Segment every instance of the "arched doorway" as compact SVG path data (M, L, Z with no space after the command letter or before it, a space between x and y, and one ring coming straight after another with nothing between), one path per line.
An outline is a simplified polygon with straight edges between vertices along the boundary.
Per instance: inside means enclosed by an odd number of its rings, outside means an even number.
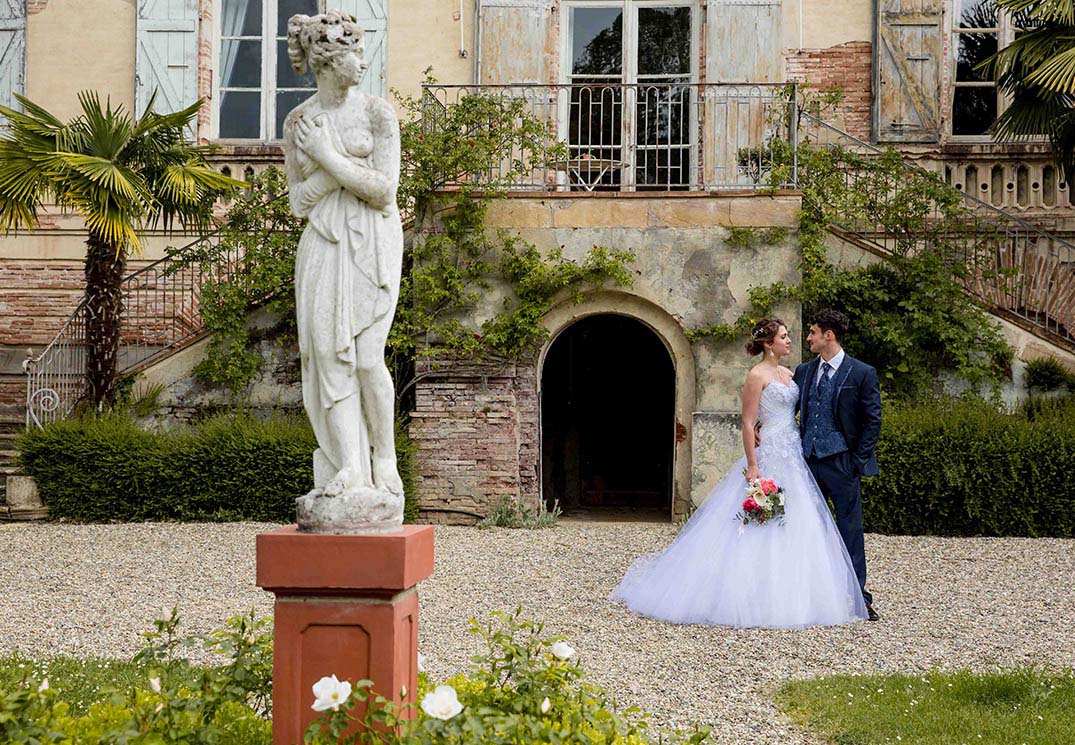
M668 520L672 514L676 389L676 373L670 353L656 333L638 320L618 314L588 315L569 326L555 338L545 355L541 379L542 491L548 507L557 501L567 515L635 517Z

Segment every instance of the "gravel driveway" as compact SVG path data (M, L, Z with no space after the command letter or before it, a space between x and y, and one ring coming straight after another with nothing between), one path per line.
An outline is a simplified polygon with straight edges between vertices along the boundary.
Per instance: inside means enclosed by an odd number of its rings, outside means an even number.
M1075 541L1051 539L952 539L867 535L870 583L882 621L802 631L741 630L673 626L639 618L605 600L633 557L665 547L674 534L674 526L661 524L566 522L544 531L481 530L458 527L436 528L436 574L421 585L421 647L435 679L460 671L478 647L466 631L466 620L521 605L527 617L545 622L549 634L566 634L592 676L625 704L636 704L655 714L655 723L684 723L696 719L715 724L715 742L813 743L777 712L771 694L783 679L829 674L1031 665L1075 668ZM271 597L254 586L254 535L274 525L247 524L146 524L99 526L0 523L0 653L130 656L139 648L139 632L177 603L188 631L207 631L227 617L255 607L259 613L271 613Z

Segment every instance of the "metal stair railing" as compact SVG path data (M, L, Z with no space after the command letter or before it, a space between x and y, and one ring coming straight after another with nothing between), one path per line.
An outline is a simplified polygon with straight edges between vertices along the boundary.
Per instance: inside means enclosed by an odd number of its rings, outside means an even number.
M1061 237L951 186L949 203L935 201L928 206L919 230L893 231L875 217L899 206L899 200L907 198L906 180L878 178L877 174L854 166L854 158L848 158L843 171L845 185L853 197L850 204L832 201L814 207L823 210L834 226L886 255L903 255L929 249L934 242L941 241L964 261L963 288L991 311L1054 344L1075 351L1075 245ZM798 127L800 144L818 147L838 147L860 156L879 157L889 152L861 140L802 110ZM905 178L936 175L901 158ZM805 172L808 167L799 157L799 167Z

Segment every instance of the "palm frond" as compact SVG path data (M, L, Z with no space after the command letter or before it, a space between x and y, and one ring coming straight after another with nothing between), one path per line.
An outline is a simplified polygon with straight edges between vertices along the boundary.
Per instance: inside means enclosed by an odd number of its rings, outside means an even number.
M1040 86L1045 90L1060 93L1075 94L1075 45L1074 45L1044 61L1025 77L1027 83Z

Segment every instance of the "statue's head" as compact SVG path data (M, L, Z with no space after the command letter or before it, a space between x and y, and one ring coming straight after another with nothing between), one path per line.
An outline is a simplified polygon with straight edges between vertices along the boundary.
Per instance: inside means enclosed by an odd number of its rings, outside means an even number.
M288 54L294 70L300 74L305 73L307 65L319 77L323 71L331 69L345 79L355 84L359 83L368 66L364 59L364 30L351 15L335 10L330 10L325 13L312 16L298 14L291 17L288 22Z

